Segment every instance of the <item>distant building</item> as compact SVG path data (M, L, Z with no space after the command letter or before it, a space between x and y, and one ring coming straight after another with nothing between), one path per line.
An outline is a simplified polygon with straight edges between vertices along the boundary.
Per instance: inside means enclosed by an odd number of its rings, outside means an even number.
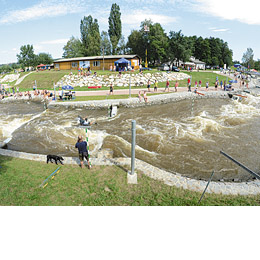
M111 55L109 56L93 56L87 57L69 58L61 59L54 61L54 69L57 70L76 70L80 68L85 68L85 69L89 68L92 70L102 70L104 65L104 70L113 70L116 66L115 62L123 58L129 61L130 67L134 69L139 69L139 67L141 63L141 58L137 55Z
M179 61L179 65L180 67L189 68L187 67L194 69L198 69L205 70L206 68L206 63L199 60L194 57L190 57L189 61L187 62ZM174 63L175 67L176 66L178 65L176 60Z

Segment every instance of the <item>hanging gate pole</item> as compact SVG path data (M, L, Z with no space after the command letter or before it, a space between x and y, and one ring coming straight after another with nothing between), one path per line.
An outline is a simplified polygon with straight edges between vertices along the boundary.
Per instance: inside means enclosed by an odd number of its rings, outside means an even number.
M220 153L235 163L248 172L256 178L260 180L260 176L256 173L248 168L244 165L237 161L233 158L224 152L222 151L220 151Z

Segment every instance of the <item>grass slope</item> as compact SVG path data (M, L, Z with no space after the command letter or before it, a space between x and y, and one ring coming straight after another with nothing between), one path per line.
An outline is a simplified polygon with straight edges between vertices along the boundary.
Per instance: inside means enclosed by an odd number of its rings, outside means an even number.
M128 185L126 182L126 173L124 169L116 167L95 166L90 171L86 168L82 170L77 166L68 165L62 166L61 170L53 180L51 180L46 188L39 188L39 186L57 167L56 165L0 156L0 192L0 205L62 205L66 206L71 205L124 205L157 206L155 205L169 206L198 205L198 203L201 193L194 192L168 186L158 181L153 180L138 172L138 185ZM206 194L201 204L202 205L260 205L260 196L227 196Z

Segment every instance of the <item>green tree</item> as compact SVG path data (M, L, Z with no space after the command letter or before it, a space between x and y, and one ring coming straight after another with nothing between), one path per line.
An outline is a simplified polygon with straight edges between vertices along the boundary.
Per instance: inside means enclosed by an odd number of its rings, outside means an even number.
M169 52L168 54L172 63L177 60L178 66L180 61L186 62L187 61L188 61L191 55L191 52L188 46L188 42L187 40L181 32L181 30L177 32L170 31L169 36Z
M1 66L0 67L0 73L4 72L5 73L11 72L13 70L11 66L7 65L3 65Z
M126 45L124 36L122 36L118 44L117 53L121 55L123 55L127 53L128 52L127 45Z
M127 45L127 49L128 47L130 53L139 55L142 59L143 61L145 58L145 46L143 34L141 31L134 30L133 29L128 37Z
M112 46L112 53L113 55L116 54L117 50L117 46L120 39L122 35L122 29L121 18L120 7L115 3L113 3L111 8L110 15L108 19L109 27L108 32Z
M63 58L69 58L82 57L84 56L83 51L83 46L81 41L79 40L81 39L75 38L73 35L63 48Z
M101 45L101 37L99 31L99 27L97 19L93 19L91 15L87 16L89 17L85 17L81 20L80 29L81 35L81 39L83 46L83 52L84 56L93 56L100 55Z
M40 53L37 55L36 56L37 65L42 64L51 64L53 63L53 59L51 55L47 53Z
M24 45L20 47L20 54L17 54L18 63L23 67L23 68L32 66L32 67L36 66L37 61L36 60L36 55L34 53L33 45L31 45L27 44L29 45Z
M111 49L112 49L110 40L109 39L108 33L104 31L102 31L101 34L101 52L103 55L103 51L104 49L104 54L107 55L111 55Z
M259 58L256 62L255 60L254 67L255 69L259 71L260 69L260 60Z
M151 63L152 62L154 66L157 63L161 63L168 60L168 52L167 54L169 40L166 33L165 33L163 28L162 27L159 23L155 23L150 25L150 31L148 35L149 42L148 44L148 48L149 52L148 59Z
M251 48L247 48L246 52L243 54L242 61L243 65L249 68L253 68L254 66L254 56L253 49Z
M202 61L206 63L206 64L210 64L211 62L211 53L210 44L208 40L209 39L204 39L201 37L200 37L196 39L195 44L195 48L193 56Z

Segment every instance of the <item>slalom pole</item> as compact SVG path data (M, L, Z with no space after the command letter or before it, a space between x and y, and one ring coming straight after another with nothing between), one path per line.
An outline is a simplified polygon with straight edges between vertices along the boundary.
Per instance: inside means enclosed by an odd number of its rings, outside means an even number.
M88 141L88 130L86 127L86 134L87 148L89 159L89 163L91 167L90 155Z
M56 176L52 176L56 173L59 173L59 169L62 167L60 165L53 173L44 180L40 186L41 187L45 188L48 184L47 180L48 181L51 176L52 178L52 179ZM45 183L47 182L47 184Z
M195 93L199 95L205 96L205 94L198 92Z
M214 173L214 171L213 171L209 180L203 193L198 203L199 205L201 201L202 200L207 189L209 185L212 180Z

